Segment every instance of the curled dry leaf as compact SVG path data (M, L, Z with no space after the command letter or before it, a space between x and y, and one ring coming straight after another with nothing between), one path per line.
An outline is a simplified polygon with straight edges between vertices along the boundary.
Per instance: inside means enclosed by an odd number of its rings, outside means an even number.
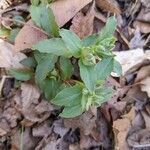
M61 27L67 23L73 16L85 6L91 2L93 1L91 0L74 0L76 1L72 0L60 0L62 1L57 1L51 4L50 5L51 9L52 9L56 19L56 21L60 27Z
M122 13L121 12L120 8L117 2L118 1L112 0L96 0L96 4L99 5L97 6L104 10L110 12L118 14Z
M46 34L39 30L33 27L36 27L33 22L32 20L29 20L20 31L17 36L15 40L15 46L14 48L16 52L27 49L30 49L31 48L33 44L37 44L38 42L42 40L47 39L48 36Z
M8 69L12 67L15 68L24 68L24 66L19 63L22 59L26 58L26 56L22 53L15 53L13 50L14 46L2 40L0 40L0 68L4 68Z

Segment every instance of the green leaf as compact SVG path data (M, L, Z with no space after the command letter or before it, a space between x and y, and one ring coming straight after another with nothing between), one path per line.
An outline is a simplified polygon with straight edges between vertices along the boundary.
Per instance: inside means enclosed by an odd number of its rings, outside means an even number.
M96 82L96 75L94 71L94 67L92 66L88 66L84 65L82 61L80 60L79 59L79 63L80 73L81 79L82 79L86 86L89 90L90 92L94 91Z
M16 37L20 30L20 28L14 28L16 29L12 29L9 36L9 40L13 42L14 42Z
M81 104L83 112L84 111L86 110L86 106L88 99L89 95L87 94L82 94Z
M43 81L47 76L49 72L53 70L54 67L56 62L57 62L57 56L49 54L45 55L45 56L39 63L36 69L35 76L35 78L38 83L43 82Z
M48 79L48 78L44 80L42 80L44 81L40 83L40 87L44 92L45 97L47 100L51 100L52 99L56 96L60 89L60 87L62 83L59 81L52 78Z
M60 116L66 118L71 118L76 117L82 114L83 112L81 105L75 105L77 106L70 107L66 107L64 108L62 114L61 112Z
M2 26L0 26L0 37L8 37L10 34L10 30Z
M26 81L30 80L32 78L33 74L33 72L29 71L20 70L16 69L10 69L9 71L10 75L11 75L17 79L17 80Z
M59 92L56 96L51 102L56 105L61 106L66 106L71 107L77 105L81 103L82 93L82 89L81 85L77 84L75 86L66 88Z
M115 17L114 16L109 18L108 19L105 27L100 31L99 36L97 40L97 42L99 42L106 38L108 38L112 36L113 36L114 32L116 28L117 23Z
M63 39L57 38L51 38L53 39L48 39L44 40L33 46L33 49L35 49L39 51L40 52L45 53L56 54L54 55L60 56L71 57L69 50L66 48L65 43L61 40Z
M113 71L114 72L119 76L123 75L122 74L122 67L120 63L116 60L114 58L114 62Z
M39 4L40 0L31 0L31 4L37 6Z
M81 41L82 43L83 48L84 47L88 47L95 44L95 43L97 39L98 35L91 35L85 38Z
M40 63L40 61L46 57L47 53L42 53L38 51L35 51L33 52L34 56L35 59L38 64Z
M64 57L60 57L59 64L60 62L60 67L61 75L64 81L65 80L70 79L73 73L73 67L69 59L68 59Z
M95 95L96 93L97 97L95 100L95 103L97 103L99 107L102 103L103 103L109 100L110 100L110 99L112 96L113 91L111 87L101 87L95 90Z
M97 63L95 69L97 76L97 80L103 80L107 79L107 78L111 73L113 70L113 57L111 57L109 58L103 59L103 60Z
M55 18L53 13L51 9L49 8L51 7L47 7L43 5L37 6L35 6L31 5L30 10L31 15L32 19L36 24L47 32L51 35L51 34L56 37L60 36L59 35L59 28L56 22L55 23Z
M32 57L28 57L19 62L25 66L30 67L36 67L37 63L35 59Z
M80 50L82 47L80 38L73 32L69 31L71 30L61 29L60 31L60 35L65 43L67 48L70 50L73 56L78 57L80 56Z

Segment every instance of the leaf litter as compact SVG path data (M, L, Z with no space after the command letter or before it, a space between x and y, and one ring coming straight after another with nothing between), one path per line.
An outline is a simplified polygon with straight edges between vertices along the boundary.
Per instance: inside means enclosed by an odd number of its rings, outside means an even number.
M144 52L143 48L143 44L141 49L137 49L140 46L136 43L136 49L119 52L115 52L116 56L121 63L123 68L123 78L125 82L121 83L121 79L107 80L117 89L113 97L99 109L95 110L95 108L84 114L74 119L63 119L57 116L59 109L53 106L43 98L39 89L34 83L27 82L21 83L20 87L15 92L11 91L13 96L11 98L4 100L0 100L0 144L0 148L5 149L8 147L15 150L20 148L20 142L23 142L23 146L25 150L33 149L37 150L76 149L88 149L92 148L96 149L100 148L105 149L112 149L112 138L115 145L115 149L124 149L149 148L149 124L150 110L149 99L150 95L149 70L149 51ZM95 26L94 18L98 16L98 24L103 25L98 29L101 29L107 19L105 13L109 11L121 14L121 8L116 0L112 5L112 7L109 4L113 2L109 0L105 1L106 6L100 1L95 2L101 10L96 10L94 5L89 4L92 1L75 1L63 0L52 3L50 7L52 8L59 26L62 26L72 19L72 24L70 28L82 38L93 33ZM48 37L42 31L38 30L34 24L30 20L28 25L25 24L17 36L15 43L15 52L13 46L3 41L0 43L1 49L0 67L7 69L11 67L25 67L18 63L27 56L24 53L18 52L25 49L30 49L32 45ZM142 1L140 2L125 2L125 6L131 6L136 10L132 12L125 11L126 15L131 15L129 22L133 22L133 26L127 26L130 28L132 27L135 32L138 26L140 34L148 33L149 29L147 25L141 23L148 16L146 12L149 8L147 1ZM137 43L143 42L143 37L142 38L134 39ZM146 7L145 11L139 9L141 3ZM134 20L136 14L140 10L137 20ZM85 5L89 5L85 14L86 8L82 9ZM142 21L140 17L141 12L144 16ZM21 134L23 134L23 141L20 141ZM25 129L20 133L21 126ZM11 141L11 144L5 144L7 141ZM138 19L139 24L135 26L135 25ZM29 32L33 36L28 36ZM117 81L117 86L113 83ZM108 6L112 8L109 10L108 11Z

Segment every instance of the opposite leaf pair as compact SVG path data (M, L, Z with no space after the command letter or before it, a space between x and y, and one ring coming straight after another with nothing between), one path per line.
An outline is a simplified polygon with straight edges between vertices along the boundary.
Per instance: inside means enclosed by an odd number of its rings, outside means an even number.
M121 67L119 63L114 59L114 55L112 52L113 46L114 48L115 39L113 36L116 26L116 22L114 17L109 18L105 26L98 34L92 35L81 40L76 34L68 30L64 29L59 29L55 21L54 15L53 15L51 10L45 6L39 5L41 6L31 6L31 18L35 21L36 25L40 27L46 31L52 38L44 40L33 46L34 57L30 58L30 57L21 62L32 68L32 74L18 76L18 72L13 71L11 74L20 80L25 76L25 81L30 79L34 77L39 86L43 91L45 95L46 99L50 100L53 104L64 107L63 111L61 114L62 117L70 118L75 117L81 114L92 106L100 106L104 102L110 99L112 93L112 89L104 86L106 79L110 76L111 72L116 72L119 76L121 73ZM76 70L79 70L79 75L74 78ZM69 84L65 81L73 81L73 84ZM73 59L75 63L72 62ZM35 69L35 73L33 72Z

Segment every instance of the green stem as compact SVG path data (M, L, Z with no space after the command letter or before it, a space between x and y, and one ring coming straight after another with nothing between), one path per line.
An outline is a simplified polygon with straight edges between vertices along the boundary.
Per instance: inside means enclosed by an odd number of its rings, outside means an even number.
M24 126L22 124L21 128L21 132L20 143L20 150L23 150L23 138L24 130Z

